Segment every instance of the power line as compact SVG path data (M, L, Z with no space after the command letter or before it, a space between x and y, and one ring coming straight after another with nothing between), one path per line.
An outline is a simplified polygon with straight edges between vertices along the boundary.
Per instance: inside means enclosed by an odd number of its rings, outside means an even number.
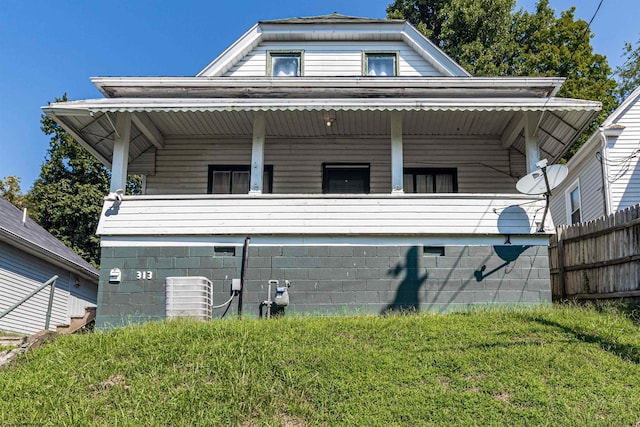
M586 28L585 28L581 37L579 38L583 38L587 33L590 29L590 27L592 23L597 15L602 5L604 0L600 0L598 5L593 15L587 24Z
M596 10L593 15L588 24L588 26L589 28L591 24L595 18L599 11L602 4L604 0L600 0L600 1L596 9Z

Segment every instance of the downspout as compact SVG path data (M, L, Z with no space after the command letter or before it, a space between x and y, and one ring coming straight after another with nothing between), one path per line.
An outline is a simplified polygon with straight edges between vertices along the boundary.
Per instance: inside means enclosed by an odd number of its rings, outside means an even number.
M238 294L238 306L237 313L239 319L242 315L243 297L243 293L245 285L245 279L247 267L248 259L248 252L250 240L250 237L246 237L244 242L242 258L241 273L240 278L241 284L241 288Z
M604 128L599 128L600 135L601 139L600 161L601 165L601 170L603 194L603 198L604 216L610 215L611 211L611 205L609 184L608 179L609 173L607 163L607 150L606 146L607 142L607 137Z

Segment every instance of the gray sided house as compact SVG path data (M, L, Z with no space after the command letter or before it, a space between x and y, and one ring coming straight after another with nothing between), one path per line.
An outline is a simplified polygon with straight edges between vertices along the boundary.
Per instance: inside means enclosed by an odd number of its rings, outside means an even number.
M602 124L599 128L570 160L567 164L569 171L567 178L553 193L551 200L551 212L555 225L572 224L590 221L602 216L607 216L617 211L639 204L640 198L640 88L637 88Z
M86 307L96 307L98 283L98 271L9 202L0 197L0 313L4 312L40 286L54 275L58 276L53 302L50 329L55 329L56 325L70 324L71 317L84 316ZM4 331L28 334L37 332L44 328L49 299L50 287L47 287L0 320L0 331Z
M245 314L258 315L260 303L267 298L268 280L291 281L289 313L384 312L388 310L450 310L476 304L544 303L551 300L547 250L551 221L539 233L544 204L542 197L517 194L515 183L543 157L555 162L601 109L600 102L557 98L563 78L473 77L405 21L356 18L334 15L259 22L193 77L104 77L92 79L104 98L57 103L43 109L112 170L111 194L106 197L97 233L101 236L102 260L97 317L98 327L165 317L180 292L173 286L186 276L213 283L213 305L222 303L229 298L232 279L243 277L242 307ZM144 195L119 195L128 173L145 175ZM242 266L245 241L248 245L245 270ZM229 312L239 309L237 299Z

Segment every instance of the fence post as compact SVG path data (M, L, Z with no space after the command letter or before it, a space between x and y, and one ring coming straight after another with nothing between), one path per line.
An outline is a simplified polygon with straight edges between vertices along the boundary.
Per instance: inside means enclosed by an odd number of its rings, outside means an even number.
M557 245L558 273L559 277L558 278L561 291L561 299L566 301L567 297L565 278L565 260L563 234L564 228L565 227L561 226L556 228Z

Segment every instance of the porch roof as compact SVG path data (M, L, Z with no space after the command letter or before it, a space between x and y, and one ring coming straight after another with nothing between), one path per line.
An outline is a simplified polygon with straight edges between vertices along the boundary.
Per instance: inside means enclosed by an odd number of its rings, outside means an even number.
M391 111L404 111L403 135L443 139L490 138L500 140L505 149L512 147L524 154L524 120L522 112L541 112L539 135L541 154L552 162L558 159L597 114L602 106L599 102L551 97L452 97L414 98L390 98L109 98L55 103L43 108L45 112L63 126L69 133L107 166L111 167L115 134L114 125L116 115L124 112L133 113L129 160L130 164L150 150L164 148L164 138L251 137L254 112L266 111L266 138L343 137L389 136ZM328 128L325 124L328 114L335 118L334 126ZM131 166L130 173L144 173Z
M201 77L95 77L91 79L93 83L105 97L142 98L297 98L396 98L400 97L425 98L443 97L447 98L468 97L545 97L554 96L561 87L565 79L557 77L417 77L413 76L375 77L363 76L319 77Z

